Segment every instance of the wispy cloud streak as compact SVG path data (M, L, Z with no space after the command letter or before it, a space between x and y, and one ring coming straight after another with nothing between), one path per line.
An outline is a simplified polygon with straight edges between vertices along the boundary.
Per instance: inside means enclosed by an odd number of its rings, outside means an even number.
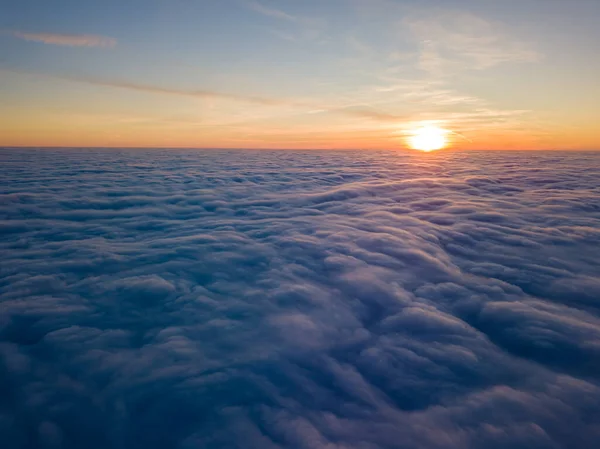
M379 122L391 122L405 119L405 117L379 110L373 106L364 103L336 104L326 104L310 99L301 99L266 97L222 92L205 89L179 89L146 84L133 81L114 80L89 77L44 74L0 68L0 71L37 76L104 87L123 89L145 93L193 98L232 101L269 107L282 107L294 110L296 114L313 114L317 113L343 115L351 117L356 117Z
M282 30L275 30L269 29L268 31L285 40L298 42L299 41L314 41L323 35L326 28L326 24L324 20L317 18L291 14L285 11L265 5L256 1L248 0L243 0L243 4L251 10L263 16L281 21L286 24L286 28ZM289 29L289 25L293 25L294 31Z
M270 17L297 23L302 22L301 18L297 17L278 9L268 7L258 2L254 1L244 1L244 4L248 6L251 9L260 14Z
M286 104L288 103L284 100L256 96L235 94L200 89L196 90L188 90L157 86L133 82L114 80L106 80L93 78L65 77L61 77L62 79L101 86L117 88L149 93L170 95L209 99L219 99L244 102L262 105L269 105L273 106Z
M28 41L54 45L76 47L90 47L111 48L117 46L117 40L114 38L95 35L88 35L84 34L80 35L68 34L44 33L35 33L19 31L9 31L8 33L17 38Z
M459 70L472 69L478 70L485 69L507 62L535 62L542 58L540 54L527 43L512 37L497 25L482 18L466 13L449 12L438 16L418 17L412 17L406 20L406 24L415 38L419 40L421 48L419 64L421 69L432 74L441 75L448 75Z

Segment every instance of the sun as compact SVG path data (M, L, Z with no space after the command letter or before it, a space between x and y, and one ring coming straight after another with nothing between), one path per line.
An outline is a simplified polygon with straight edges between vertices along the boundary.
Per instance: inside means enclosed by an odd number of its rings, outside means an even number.
M448 144L447 136L449 131L439 127L431 125L427 125L416 129L409 133L407 140L408 144L412 149L427 152L438 150L445 148Z

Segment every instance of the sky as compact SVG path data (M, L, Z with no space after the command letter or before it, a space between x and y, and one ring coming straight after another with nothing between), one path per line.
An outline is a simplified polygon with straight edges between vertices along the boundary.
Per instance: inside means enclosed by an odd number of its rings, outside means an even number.
M406 146L406 135L426 124L447 129L451 147L461 149L600 149L600 88L599 29L600 3L596 0L305 0L219 0L110 0L0 1L0 146L267 148L325 148L400 149Z

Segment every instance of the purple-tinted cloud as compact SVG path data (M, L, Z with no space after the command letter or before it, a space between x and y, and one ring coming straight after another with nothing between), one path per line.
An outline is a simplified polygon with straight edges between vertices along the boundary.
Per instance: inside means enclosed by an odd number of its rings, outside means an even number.
M490 153L306 152L119 150L5 150L0 151L0 235L0 433L4 447L122 448L407 448L411 449L464 448L595 448L600 437L600 309L594 298L599 285L600 205L598 156L591 153Z

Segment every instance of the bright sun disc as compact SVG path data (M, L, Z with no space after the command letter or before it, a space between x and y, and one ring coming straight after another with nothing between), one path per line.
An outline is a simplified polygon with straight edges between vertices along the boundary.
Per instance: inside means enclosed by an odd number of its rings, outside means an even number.
M417 129L411 133L407 140L409 145L412 149L427 152L438 150L446 147L448 143L447 138L448 131L444 129L434 126L424 126Z

